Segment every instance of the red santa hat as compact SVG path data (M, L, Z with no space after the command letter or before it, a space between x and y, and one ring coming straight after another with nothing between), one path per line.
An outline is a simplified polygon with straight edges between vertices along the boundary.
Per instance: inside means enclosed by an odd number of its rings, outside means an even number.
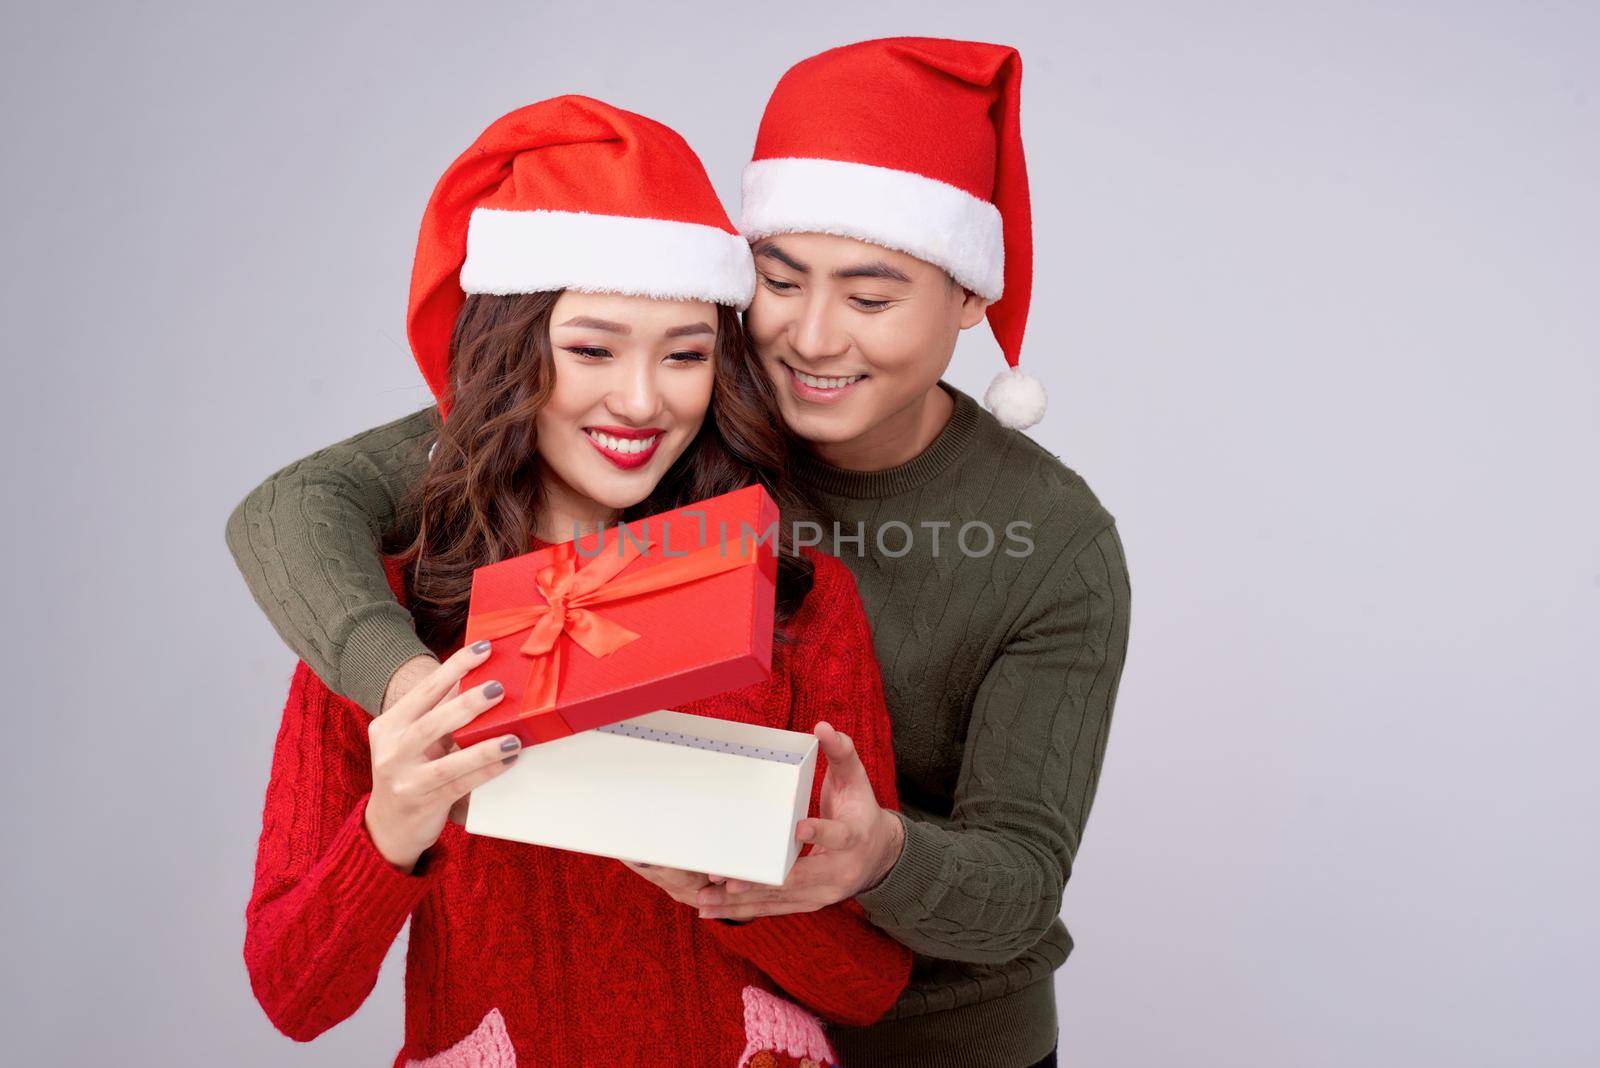
M1021 60L1014 47L973 42L905 37L862 42L834 49L795 64L780 80L762 117L753 158L744 171L741 229L750 240L781 233L813 232L852 237L912 255L943 268L962 286L991 302L986 314L1009 367L987 389L984 404L1007 426L1022 428L1039 422L1046 406L1043 385L1017 368L1030 298L1032 269L1031 210L1019 119Z
M423 216L411 281L407 330L413 354L445 417L451 404L450 339L467 293L513 294L568 289L723 303L743 310L754 295L755 274L748 244L732 225L698 157L678 134L658 122L587 97L567 95L522 107L496 120L455 160L436 185Z

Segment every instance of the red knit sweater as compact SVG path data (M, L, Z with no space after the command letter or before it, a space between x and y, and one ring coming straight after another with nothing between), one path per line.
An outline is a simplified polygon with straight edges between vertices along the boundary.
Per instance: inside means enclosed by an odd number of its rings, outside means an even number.
M309 1041L352 1014L372 990L384 957L408 917L404 1043L393 1063L434 1058L429 1065L647 1065L734 1068L747 1053L780 1045L756 1033L758 1020L799 1016L771 994L797 1002L829 1022L871 1024L893 1005L909 978L911 952L870 925L854 899L810 913L760 918L739 927L704 918L616 860L472 835L451 821L415 873L403 873L379 855L363 824L371 777L366 711L334 693L301 661L295 672L277 741L267 792L244 950L253 990L276 1028L296 1040ZM808 732L823 719L852 736L882 805L897 809L889 722L868 626L851 574L835 558L814 552L817 582L787 628L797 643L776 646L769 681L688 705L681 711ZM810 813L815 816L827 761L819 757Z

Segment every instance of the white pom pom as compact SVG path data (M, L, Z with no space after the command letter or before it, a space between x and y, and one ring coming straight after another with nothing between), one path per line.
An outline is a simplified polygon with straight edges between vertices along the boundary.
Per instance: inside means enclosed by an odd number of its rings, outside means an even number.
M993 379L984 396L984 405L1002 425L1015 429L1024 429L1036 424L1042 419L1046 406L1046 393L1041 382L1018 369L1009 367Z

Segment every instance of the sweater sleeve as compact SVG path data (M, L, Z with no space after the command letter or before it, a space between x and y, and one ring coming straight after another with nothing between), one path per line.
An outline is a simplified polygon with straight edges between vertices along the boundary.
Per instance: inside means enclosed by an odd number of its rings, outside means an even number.
M993 964L1012 959L1036 943L1059 915L1065 886L1095 794L1129 637L1131 587L1120 539L1113 523L1057 568L1030 600L1019 623L981 681L973 709L949 822L933 823L901 816L906 834L902 855L882 883L857 897L874 922L920 953L939 959Z
M433 655L416 634L413 616L395 600L380 556L383 541L403 520L397 513L404 494L426 469L428 444L437 428L436 409L430 407L330 445L280 469L248 493L227 517L226 542L253 597L284 642L336 692L376 715L393 672L412 657Z
M828 1021L858 1027L874 1023L895 1004L910 979L912 952L873 925L859 902L849 899L815 911L757 918L739 926L707 921L723 945L757 966L800 1003ZM867 619L852 576L841 562L822 553L816 556L816 583L790 626L798 641L790 677L793 699L790 729L809 733L824 719L852 738L881 806L898 809L890 723ZM818 814L827 760L819 755L809 811Z
M246 909L245 960L254 994L276 1028L297 1041L309 1041L354 1013L375 986L383 958L444 860L440 845L428 850L414 874L400 871L379 853L366 830L363 817L370 794L370 765L361 713L352 706L333 707L336 700L302 661L297 667L276 744L259 842L253 891Z

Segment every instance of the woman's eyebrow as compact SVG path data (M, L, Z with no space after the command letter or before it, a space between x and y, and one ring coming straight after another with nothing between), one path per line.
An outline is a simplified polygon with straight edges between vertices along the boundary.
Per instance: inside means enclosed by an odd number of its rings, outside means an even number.
M558 325L565 327L568 326L592 329L626 335L631 333L631 327L626 324L585 316L577 316Z
M710 325L703 322L699 322L669 329L664 336L668 338L674 338L697 335L714 335L715 331Z

